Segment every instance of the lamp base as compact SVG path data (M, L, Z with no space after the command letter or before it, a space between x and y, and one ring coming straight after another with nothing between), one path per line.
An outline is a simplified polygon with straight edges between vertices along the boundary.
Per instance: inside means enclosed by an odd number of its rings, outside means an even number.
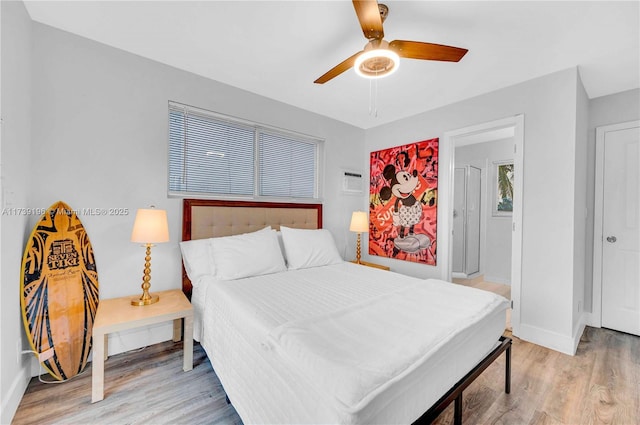
M150 282L151 276L151 270L150 266L151 256L151 248L152 244L146 243L146 249L145 264L143 276L143 282L141 287L143 291L140 298L131 300L131 304L134 306L143 306L153 304L159 301L159 296L150 294L149 290L151 286Z
M146 299L144 297L133 299L131 301L131 305L136 306L141 306L153 304L159 301L159 296L150 294L150 297Z
M356 264L361 264L361 239L360 232L358 232L357 234L357 238L356 257Z

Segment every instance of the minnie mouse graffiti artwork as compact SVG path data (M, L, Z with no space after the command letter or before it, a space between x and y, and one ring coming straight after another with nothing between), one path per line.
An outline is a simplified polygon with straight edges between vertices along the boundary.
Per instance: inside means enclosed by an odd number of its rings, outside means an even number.
M374 152L370 156L370 213L369 254L428 264L436 266L437 193L438 161L438 138Z

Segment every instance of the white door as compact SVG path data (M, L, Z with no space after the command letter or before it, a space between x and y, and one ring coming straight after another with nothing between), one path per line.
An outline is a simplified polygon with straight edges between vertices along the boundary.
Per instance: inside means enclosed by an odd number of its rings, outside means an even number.
M636 122L631 126L617 126L611 131L604 132L603 146L602 227L602 326L640 336L640 165L640 128Z

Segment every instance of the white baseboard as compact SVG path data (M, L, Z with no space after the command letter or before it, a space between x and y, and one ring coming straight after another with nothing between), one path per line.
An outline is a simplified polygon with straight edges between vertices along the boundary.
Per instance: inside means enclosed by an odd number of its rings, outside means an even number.
M131 330L113 333L108 335L108 355L110 356L137 349L173 339L173 331L172 322L169 321ZM34 377L47 372L40 365L34 356L30 356L30 376ZM89 356L88 361L92 362L92 351ZM5 422L0 422L1 425Z
M173 323L171 321L134 329L113 333L108 335L108 354L109 356L167 341L173 339Z
M521 323L519 328L518 337L526 341L534 343L559 352L573 356L577 347L581 333L577 336L577 342L575 341L576 337L562 334L537 327L522 323ZM582 325L582 329L584 330L584 325Z
M574 344L573 349L573 353L575 354L577 350L580 341L585 329L587 320L586 314L582 314L579 319L579 322L573 335L573 342Z
M20 368L2 402L0 410L0 424L9 424L11 423L16 411L26 390L31 377L30 374L30 369L27 362L24 367Z

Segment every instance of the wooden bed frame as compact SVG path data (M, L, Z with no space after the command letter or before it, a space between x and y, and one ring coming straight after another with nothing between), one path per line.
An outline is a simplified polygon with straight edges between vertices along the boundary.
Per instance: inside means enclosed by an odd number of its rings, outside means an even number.
M224 236L258 230L270 225L277 230L281 224L290 227L314 229L322 227L322 204L308 204L257 202L183 199L182 241L212 237ZM509 337L501 336L498 344L484 359L459 381L413 424L430 424L454 401L454 425L462 425L463 391L490 365L504 352L506 357L505 370L505 393L510 394L511 370L511 351L512 341ZM183 266L183 292L191 299L192 286ZM204 223L195 223L203 217Z

